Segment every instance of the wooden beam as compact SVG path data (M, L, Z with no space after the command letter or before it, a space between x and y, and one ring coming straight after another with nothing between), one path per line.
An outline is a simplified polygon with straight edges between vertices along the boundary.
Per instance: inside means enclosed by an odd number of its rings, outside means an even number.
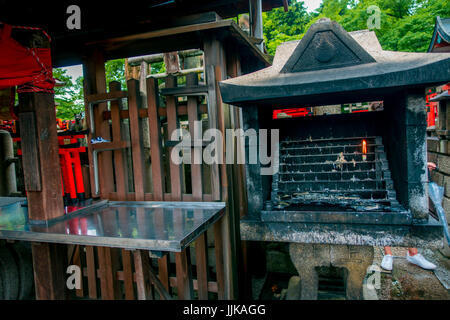
M175 74L179 72L180 70L180 66L178 52L174 51L176 52L172 52L164 53L163 56L164 63L166 67L166 72L169 74Z
M175 254L176 266L177 286L178 300L191 300L193 296L193 286L191 270L190 252L189 247L181 252L176 252Z
M101 295L103 300L109 300L122 299L120 292L119 284L115 275L117 271L118 266L119 252L117 248L97 247L98 258L98 262L100 270L100 277Z
M198 295L199 300L208 300L208 245L206 235L206 231L196 239L195 246L196 259L197 271Z
M161 89L161 95L166 96L197 96L208 93L207 86L201 85L197 85L195 86L189 86L173 88L167 88Z
M144 181L143 177L144 173L143 154L143 148L140 130L138 111L140 103L139 82L133 79L127 82L129 97L128 105L129 109L130 123L131 141L133 165L133 171L136 201L144 201Z
M157 201L163 201L164 199L163 195L165 190L164 171L162 156L163 152L162 147L161 124L158 112L159 105L158 100L158 91L157 82L155 79L149 78L147 81L147 103L148 107L147 111L149 126L150 141L151 151L150 149L151 158L152 176L154 200Z
M97 279L95 263L95 256L94 247L90 246L86 246L86 262L87 270L88 284L89 298L93 299L97 299L98 298L97 291Z
M106 87L105 60L102 52L96 49L94 51L88 54L85 60L84 76L85 82L85 95L100 94L104 94L107 92ZM101 152L98 156L100 195L103 199L107 199L110 192L114 192L114 180L112 158L112 151ZM92 139L92 135L99 136L107 140L111 140L111 137L109 123L103 119L103 112L107 110L107 103L103 102L96 105L90 106L86 98L86 107L85 105L86 115L90 114L89 110L92 106L94 119L92 119L95 126L95 132L90 132L88 139ZM90 166L92 172L93 166L92 158L90 158ZM88 143L88 148L90 148L92 144Z
M86 99L88 103L97 104L112 101L119 100L127 97L129 92L120 90L120 86L114 85L114 91L111 91L107 93L100 93L88 95L87 94ZM110 85L111 86L112 81Z
M78 245L73 245L74 249L73 256L73 260L69 261L69 265L75 265L81 267L86 264L85 263L85 256L83 248L85 247ZM85 290L83 281L80 281L81 288L77 289L76 290L76 296L80 298L84 298L85 294Z
M123 249L121 250L122 254L123 274L125 297L126 300L133 300L135 299L134 288L134 282L132 264L132 260L131 262L132 256L131 251Z
M218 291L218 296L219 300L225 299L225 286L224 263L224 259L222 235L222 222L223 218L214 224L214 233L215 245L216 267L216 272Z
M148 269L149 275L149 277L155 288L155 289L159 294L161 299L164 300L172 300L172 298L168 291L168 288L164 285L162 283L158 277L157 277L152 268L150 264Z
M235 223L234 227L236 242L236 248L241 250L237 250L237 260L239 291L239 295L238 299L252 299L252 291L251 278L248 269L248 260L247 256L248 246L248 242L240 240L240 234L239 223L241 218L247 214L247 197L245 165L243 164L237 164L232 167L233 178L234 202L233 206L234 218ZM241 75L241 69L239 52L234 48L229 46L227 49L227 76L233 78ZM233 116L233 128L243 128L242 117L242 112L241 108L230 106ZM240 139L238 139L236 145L236 150L243 150L244 148ZM235 153L235 162L237 159L237 153Z
M217 255L222 255L223 277L223 299L233 299L237 291L236 264L236 257L233 252L233 246L234 244L232 236L233 233L231 221L233 213L234 214L232 206L232 193L229 192L229 179L226 164L221 164L213 167L212 174L213 180L212 189L214 198L219 196L220 200L227 203L226 212L220 223L216 223L215 228L215 234L219 233L218 226L220 226L220 240L223 251L216 251ZM211 126L220 130L225 137L225 119L230 116L228 109L224 107L220 95L220 91L218 87L218 82L226 79L226 54L222 43L213 35L204 41L205 60L205 67L207 79L209 111ZM222 156L225 157L225 147L223 145ZM216 263L216 268L218 267L219 259ZM217 259L221 258L216 256Z
M117 142L109 142L94 144L92 146L92 150L107 152L109 151L125 149L130 147L130 143L127 141L119 141Z
M157 80L151 78L147 78L147 113L149 125L150 143L151 148L150 151L153 189L153 201L164 201L165 184L163 158L162 139L161 130L160 115L158 114L159 106L158 85ZM169 279L169 259L168 255L166 255L158 260L158 267L159 279L167 292L170 292ZM163 224L163 216L157 214L154 216L155 224Z
M194 147L191 151L191 170L192 192L195 201L202 201L203 190L202 181L202 154L203 150L201 145L197 147L194 142ZM198 125L199 118L199 114L198 101L197 97L187 97L187 106L188 118L190 135L192 141L202 140L201 132L202 130L201 125L202 124ZM186 87L194 87L198 85L198 74L193 73L186 76Z
M249 0L250 18L250 30L251 36L259 39L263 39L263 30L262 7L262 0ZM262 53L264 44L262 43L258 44L255 45L261 50Z
M176 164L171 161L170 156L173 148L170 148L169 156L171 185L172 201L180 201L182 194L182 166ZM171 96L167 96L166 99L167 119L168 125L168 137L171 141L171 136L175 130L179 129L179 124L175 97ZM166 79L166 88L172 88L176 87L177 83L176 77L172 76L168 76Z
M23 148L24 177L26 182L28 203L28 216L30 220L45 222L65 215L62 196L61 173L59 162L59 151L56 127L56 119L54 98L53 94L45 93L19 93L20 109L21 129L21 141ZM67 247L54 244L32 244L32 251L36 297L40 300L53 299L66 299L65 268L67 264Z
M23 153L22 162L23 169L25 173L24 178L25 189L29 192L38 192L42 191L40 169L38 145L38 136L36 130L36 121L34 112L24 112L19 114L21 142L21 148Z
M138 300L153 300L153 293L151 285L149 278L149 271L150 265L148 252L141 250L137 250L133 252L134 256L134 259L136 276L136 280L138 296Z
M187 104L183 104L181 101L177 106L177 111L179 116L182 115L187 115L188 113L187 108ZM148 118L148 110L145 108L138 110L139 118L143 119L144 118ZM127 110L121 110L119 111L120 119L129 119L129 111ZM162 107L159 107L157 111L158 111L158 116L161 117L167 117L167 112L166 108ZM207 105L205 104L199 104L198 107L200 113L205 115L208 111ZM103 119L106 120L111 120L111 111L104 111L103 115Z
M62 197L61 172L59 158L59 151L56 125L55 127L56 120L55 107L53 94L43 93L25 93L19 94L20 108L19 117L25 121L21 125L21 141L23 148L24 179L27 187L32 189L27 189L28 207L28 212L30 220L35 220L44 221L53 219L64 215L64 210Z
M32 247L33 267L35 284L36 300L57 300L66 299L67 295L65 273L67 265L67 247L59 244L37 243L32 243Z
M125 200L125 195L128 190L128 180L125 174L125 168L124 149L115 149L114 152L114 157L115 171L114 169L116 184L116 191L119 198L122 198L119 200ZM114 101L111 101L110 108L112 127L112 141L116 143L122 141L121 127L120 108L121 104L118 99ZM114 94L121 91L121 85L118 81L114 81L109 84L110 93Z

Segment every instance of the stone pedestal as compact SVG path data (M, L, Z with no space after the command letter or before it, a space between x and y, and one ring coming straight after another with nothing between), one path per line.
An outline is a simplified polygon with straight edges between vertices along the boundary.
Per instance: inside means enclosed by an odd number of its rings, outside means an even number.
M306 244L290 243L290 256L301 278L301 300L317 300L318 294L318 275L315 269L317 267L326 267L330 266L342 268L346 269L346 298L349 300L357 300L362 299L362 287L364 278L368 267L373 263L374 251L373 247L365 246L332 245L312 244Z

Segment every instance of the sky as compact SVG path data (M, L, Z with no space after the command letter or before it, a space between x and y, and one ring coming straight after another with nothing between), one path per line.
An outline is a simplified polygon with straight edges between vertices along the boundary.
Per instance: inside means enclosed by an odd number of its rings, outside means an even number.
M82 69L81 65L78 65L74 66L63 68L68 70L68 74L73 77L72 78L74 82L78 77L82 76ZM322 1L323 0L303 0L308 11L310 12L316 10L320 5ZM296 0L292 0L290 1L294 1Z
M319 8L320 4L321 4L322 0L303 0L303 1L309 12L313 11Z

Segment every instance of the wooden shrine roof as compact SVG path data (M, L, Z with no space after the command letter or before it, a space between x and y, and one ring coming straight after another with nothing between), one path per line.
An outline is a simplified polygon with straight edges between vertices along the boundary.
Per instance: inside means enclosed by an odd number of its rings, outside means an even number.
M242 13L248 13L248 0L175 0L171 1L153 0L130 0L120 6L108 1L95 1L81 0L77 2L81 10L81 30L69 30L66 26L67 19L71 15L66 13L68 5L73 5L73 1L64 0L56 1L36 1L25 0L21 1L0 1L0 21L14 25L39 27L45 29L52 38L52 48L54 65L58 67L81 63L82 51L87 43L99 42L120 37L126 37L159 30L165 30L191 24L203 23L211 20L211 13L217 14L222 19L236 17ZM130 43L126 43L116 50L111 50L107 56L111 58L126 57L152 53L155 45L150 45L150 51L146 51L144 46L133 47ZM263 11L288 4L288 0L263 0ZM160 53L163 47L159 46Z
M436 20L435 27L432 39L429 47L428 52L438 52L442 51L449 52L448 48L450 45L450 18L441 18L437 15ZM443 48L447 47L447 49Z

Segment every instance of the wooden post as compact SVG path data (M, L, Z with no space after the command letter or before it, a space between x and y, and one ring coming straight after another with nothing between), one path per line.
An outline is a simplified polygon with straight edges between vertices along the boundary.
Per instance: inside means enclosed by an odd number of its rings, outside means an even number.
M59 300L66 299L66 284L65 273L67 265L67 247L64 245L58 244L34 243L32 245L33 267L34 273L36 300Z
M147 82L147 107L151 150L150 148L153 189L153 201L163 201L164 199L165 182L164 175L164 169L162 157L163 152L162 147L161 125L158 113L158 109L159 105L158 100L158 91L157 80L148 77ZM167 292L170 292L169 279L169 268L168 254L158 260L159 279L165 288ZM155 219L160 219L161 215L155 215ZM158 222L163 222L159 220Z
M134 253L135 270L136 274L136 280L138 296L138 300L153 300L153 292L151 284L149 277L150 277L150 264L148 251L136 250Z
M237 291L237 270L235 253L233 248L236 244L234 234L235 234L233 221L235 213L233 206L233 185L228 183L231 182L231 173L228 166L224 163L219 165L219 172L212 171L213 181L213 185L220 181L219 188L220 200L227 203L225 216L216 224L215 233L220 229L221 235L220 240L223 247L223 260L224 280L223 282L224 288L220 288L220 283L218 280L219 291L224 290L224 299L231 299L235 298ZM225 130L229 126L229 107L222 103L218 86L218 82L226 79L226 58L224 48L222 42L213 36L205 39L204 43L205 61L205 68L207 76L208 94L208 114L211 120L211 128L218 128L225 137ZM225 146L223 146L222 155L225 160ZM216 196L213 187L213 200L219 200L214 197ZM219 257L216 256L216 267L219 262ZM216 234L215 239L219 240Z
M129 114L130 120L131 142L132 149L133 169L136 201L144 201L144 180L143 176L144 172L143 149L140 126L139 127L140 122L138 113L139 106L141 102L138 80L129 80L127 83L129 95Z
M61 173L59 162L55 107L53 94L45 93L21 93L19 97L20 108L19 113L22 149L23 149L23 166L28 202L28 214L31 221L42 223L64 215L64 209L62 196ZM67 259L66 247L61 245L41 243L32 245L36 298L40 300L53 299L66 299L65 270Z
M180 252L175 252L176 268L177 283L178 299L181 300L191 300L193 296L193 284L191 270L190 252L189 247Z
M251 277L248 271L247 253L248 249L248 245L247 241L241 241L240 236L240 220L247 212L247 200L245 174L245 165L237 162L238 152L244 148L240 139L237 139L234 155L235 164L231 167L233 183L234 199L233 207L235 212L234 217L234 225L233 229L235 233L236 245L236 252L238 273L239 295L238 299L252 299ZM241 75L241 69L239 52L235 46L227 46L226 50L227 66L227 76L233 78ZM232 129L243 128L242 117L242 111L240 107L229 106L232 120Z
M96 49L87 56L84 63L83 70L85 82L85 96L93 94L106 93L106 88L105 61L102 52ZM108 199L110 193L114 191L114 181L112 157L112 151L105 151L98 154L99 173L100 195L102 199ZM111 140L111 136L109 123L103 119L103 112L107 110L107 103L99 103L99 104L92 106L93 110L94 119L92 119L95 126L95 132L90 132L87 139L95 138L93 135L102 137L107 140ZM90 166L91 174L93 171L92 148L90 142L88 144ZM89 105L86 102L85 110L86 120L90 121ZM91 185L94 185L93 181L91 179Z
M93 299L97 299L97 275L95 263L95 248L91 246L86 246L86 262L87 268L88 284L89 298Z
M125 167L124 150L114 150L114 155L115 169L114 171L116 179L116 186L117 200L122 201L126 201L126 194L128 191L128 180L125 174ZM121 127L121 121L120 117L121 103L117 100L115 101L111 101L110 108L111 112L112 132L112 141L117 142L122 140ZM109 84L110 92L121 91L121 85L118 81L114 81Z
M250 30L251 36L259 39L263 39L263 31L262 8L262 0L249 0L250 18ZM256 44L257 47L262 51L263 51L264 45L262 41L260 44Z
M195 250L197 274L198 294L199 300L208 300L208 246L205 232L198 237L195 243ZM203 201L202 165L195 162L202 158L202 148L196 146L198 145L194 142L194 149L191 149L191 171L192 191L193 201ZM203 139L195 129L201 129L196 127L195 122L199 120L198 113L199 113L198 102L198 97L194 96L188 96L187 101L187 109L189 125L189 129L192 141ZM186 76L186 86L198 86L198 75L195 73L191 73Z
M24 93L19 95L20 111L19 117L20 121L21 142L23 151L23 165L25 185L27 193L28 203L28 209L30 220L47 221L64 215L64 209L62 197L61 173L59 162L55 107L53 94L43 93Z
M172 162L170 157L172 150L170 147L169 157L170 169L171 191L171 201L182 201L182 165L178 165ZM171 140L171 137L174 131L178 129L179 125L177 109L177 102L176 97L172 96L167 96L166 99L167 121L168 125L167 128L169 140ZM177 86L177 78L173 76L168 76L165 83L167 88L173 88Z

